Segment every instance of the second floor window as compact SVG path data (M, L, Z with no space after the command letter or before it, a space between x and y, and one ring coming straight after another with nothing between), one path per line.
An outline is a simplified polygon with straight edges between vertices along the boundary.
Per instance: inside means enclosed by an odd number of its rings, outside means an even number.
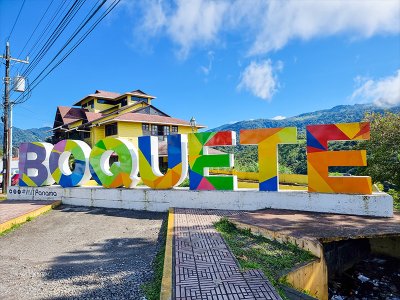
M127 98L124 98L120 100L121 102L121 107L122 107L126 106L128 102L127 103Z
M158 126L156 125L151 125L151 135L157 136L158 134Z
M109 124L105 125L105 136L117 135L118 132L117 127L118 129L117 124L118 123L111 123L113 124Z
M172 133L178 133L178 126L172 126Z
M168 126L163 126L163 135L170 135L170 127Z
M109 100L105 99L99 99L98 98L97 103L102 104L113 105L115 104L114 101Z
M142 125L142 129L143 135L150 135L150 125L146 123L143 123Z
M86 105L87 107L91 107L93 110L94 106L94 100L90 100Z

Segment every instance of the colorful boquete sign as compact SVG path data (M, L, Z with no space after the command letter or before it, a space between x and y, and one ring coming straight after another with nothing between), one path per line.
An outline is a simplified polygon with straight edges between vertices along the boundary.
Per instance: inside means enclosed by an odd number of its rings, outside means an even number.
M20 174L19 185L33 187L50 185L56 183L65 188L83 185L92 178L100 185L106 188L134 188L139 181L138 173L145 185L153 189L170 189L180 184L189 174L190 190L237 190L237 176L210 176L207 168L234 168L233 154L208 155L208 147L236 145L236 133L232 131L193 133L188 135L180 134L168 136L168 168L165 174L161 173L158 163L158 139L154 136L142 136L138 138L138 150L130 142L121 138L106 138L97 142L92 150L84 141L74 140L63 140L54 145L40 142L24 143L20 146L20 157L19 166ZM366 176L329 177L328 166L367 166L366 150L338 151L328 151L328 141L368 140L370 136L370 127L368 122L321 125L311 125L306 127L308 178L308 192L331 193L372 194L371 178ZM259 191L279 191L278 166L278 144L293 144L297 142L297 130L294 126L285 128L268 128L240 130L240 144L245 145L257 145L259 161ZM72 171L68 165L71 154L75 160L75 166ZM118 157L118 162L110 163L110 157L114 152Z

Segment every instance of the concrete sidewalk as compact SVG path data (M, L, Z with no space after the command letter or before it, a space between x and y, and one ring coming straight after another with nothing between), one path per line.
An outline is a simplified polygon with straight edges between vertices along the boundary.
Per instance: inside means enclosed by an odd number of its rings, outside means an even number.
M0 233L11 228L14 225L22 223L27 221L27 219L35 217L51 209L60 205L62 201L36 201L14 200L4 200L0 202Z
M358 238L400 236L400 212L395 212L392 218L388 218L365 216L356 216L297 211L273 209L267 209L251 212L247 212L230 217L231 221L247 226L259 228L261 230L266 230L288 236L304 238L326 242L344 239L354 239Z
M168 219L174 224L172 234L173 242L168 246L172 247L172 269L171 275L164 272L164 277L172 276L170 289L165 288L160 299L174 299L178 300L191 299L282 299L260 270L241 271L236 260L221 236L214 228L213 223L217 221L222 217L237 214L241 212L195 209L172 209L173 218ZM166 263L170 259L166 257Z

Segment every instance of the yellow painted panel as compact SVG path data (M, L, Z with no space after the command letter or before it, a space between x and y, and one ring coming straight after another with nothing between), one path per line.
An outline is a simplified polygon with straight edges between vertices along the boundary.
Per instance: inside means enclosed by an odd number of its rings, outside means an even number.
M192 133L192 128L189 126L178 126L178 133L181 134L187 134ZM197 128L194 128L194 132L197 132Z
M104 127L105 126L91 127L91 142L92 146L94 145L100 140L105 138L105 134Z
M82 125L82 120L78 120L78 121L73 122L68 125L70 128L74 128L79 126Z
M136 148L138 145L138 141L137 137L142 136L143 134L142 128L142 124L140 123L120 122L118 122L118 137L126 139L130 141Z

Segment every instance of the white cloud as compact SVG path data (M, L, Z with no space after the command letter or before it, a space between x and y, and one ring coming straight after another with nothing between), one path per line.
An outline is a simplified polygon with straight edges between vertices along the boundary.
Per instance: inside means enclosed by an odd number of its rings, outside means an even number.
M158 33L166 34L179 48L178 54L181 58L185 58L193 47L207 45L222 39L221 34L225 32L230 33L235 31L242 34L243 40L248 43L248 54L253 55L260 55L282 48L293 39L308 40L314 38L341 34L345 34L352 38L367 38L377 34L396 34L400 32L400 0L332 0L328 1L314 0L289 0L285 1L241 0L232 1L220 0L176 0L172 3L159 0L146 0L144 5L140 5L141 11L133 10L136 16L142 14L139 18L139 32L148 39Z
M213 51L209 51L207 54L209 62L208 61L208 66L202 66L200 67L201 71L205 74L203 75L207 75L211 72L214 58L214 53Z
M368 79L358 77L355 79L359 86L353 93L351 97L352 101L363 103L369 103L371 102L379 106L384 107L391 107L395 106L400 105L400 68L393 76L389 76L378 80Z
M279 71L282 67L282 62L277 63L277 67L273 67L271 60L265 60L260 62L252 61L246 68L242 73L240 82L237 87L240 90L244 89L250 91L254 95L262 99L266 100L270 100L274 94L277 90L278 86L278 82L275 73L278 68Z
M397 0L367 0L363 1L357 0L347 0L349 1L337 0L323 1L317 0L290 0L286 1L269 1L267 10L261 11L260 22L260 26L253 44L250 49L250 54L261 54L266 53L272 50L277 50L283 48L290 40L294 39L309 40L316 37L336 35L337 34L348 34L353 37L360 38L366 38L376 34L385 33L396 33L400 32L400 2Z
M194 45L205 45L211 42L218 40L218 33L228 6L228 2L224 1L200 0L177 0L173 3L167 3L160 0L148 0L140 7L143 14L139 21L140 26L135 31L137 35L141 35L141 38L150 38L154 36L158 33L164 33L179 47L178 56L184 60ZM138 15L138 11L135 11L135 15Z
M270 119L273 120L283 120L287 118L285 116L281 116L280 115L276 116Z

